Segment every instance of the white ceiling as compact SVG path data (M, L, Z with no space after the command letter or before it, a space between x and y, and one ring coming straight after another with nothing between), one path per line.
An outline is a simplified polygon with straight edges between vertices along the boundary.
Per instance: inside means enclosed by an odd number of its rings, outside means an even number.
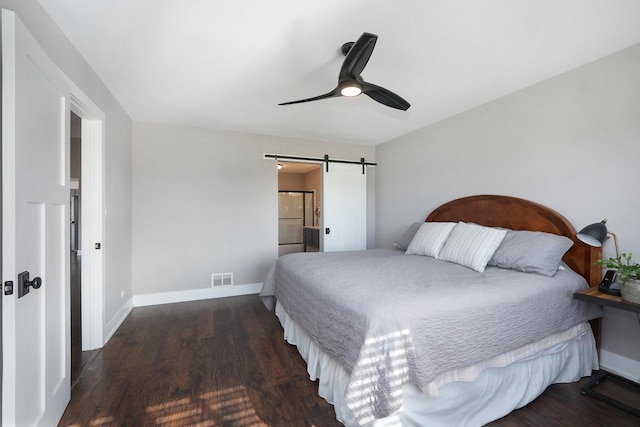
M640 42L640 0L392 0L179 0L39 0L44 7L109 88L134 120L374 145L392 139ZM333 99L280 107L276 104L326 93L335 87L343 57L339 50L343 43L357 39L364 31L379 35L373 54L362 75L365 80L393 90L412 104L406 113L386 107L365 96Z

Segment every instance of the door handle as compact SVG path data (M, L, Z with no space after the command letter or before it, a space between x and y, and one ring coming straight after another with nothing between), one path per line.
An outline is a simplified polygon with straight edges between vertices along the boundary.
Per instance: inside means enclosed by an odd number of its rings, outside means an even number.
M14 289L13 281L6 281L4 284L4 295L13 295L13 287Z
M42 284L42 280L40 277L36 277L32 280L30 280L30 274L27 270L18 275L18 299L25 295L29 293L30 289L28 288L33 287L33 289L39 289Z

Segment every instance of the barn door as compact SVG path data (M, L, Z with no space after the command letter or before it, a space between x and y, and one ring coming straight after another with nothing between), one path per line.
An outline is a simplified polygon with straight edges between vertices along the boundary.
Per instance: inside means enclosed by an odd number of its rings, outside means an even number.
M321 235L323 236L323 251L327 252L334 251L366 250L366 178L361 165L354 164L330 163L328 170L324 169L323 178L323 207Z

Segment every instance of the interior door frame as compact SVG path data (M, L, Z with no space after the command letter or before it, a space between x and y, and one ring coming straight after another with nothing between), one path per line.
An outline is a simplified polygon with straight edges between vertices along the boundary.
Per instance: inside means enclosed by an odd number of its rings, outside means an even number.
M66 105L67 127L69 111L72 110L83 119L83 138L86 142L86 147L82 162L90 172L86 178L85 186L91 188L93 197L89 198L86 208L88 212L97 212L97 214L87 215L85 227L88 236L98 236L101 243L104 227L103 205L104 195L103 163L104 159L104 114L57 66L59 74L67 83L69 99ZM101 347L103 343L103 291L104 287L103 272L103 257L101 251L98 256L83 270L90 274L91 280L84 280L87 286L83 293L87 295L89 300L87 313L83 315L83 322L87 323L88 327L83 326L83 331L87 329L89 339L83 339L83 345ZM4 354L2 326L4 287L0 282L0 393L3 397L3 405L0 405L0 427L4 415L2 409L4 404L3 375ZM0 205L0 220L4 220L5 213ZM64 316L69 316L70 305L67 303ZM0 162L0 184L2 180L2 163ZM2 233L0 229L0 250L2 250ZM5 125L0 119L0 129ZM0 186L0 198L2 195L2 186ZM1 264L0 273L4 273ZM3 24L5 10L3 9ZM0 135L0 142L4 143ZM66 175L65 180L70 179ZM69 135L68 128L66 132ZM0 160L2 156L0 151Z
M317 165L321 168L320 171L320 185L322 188L323 182L323 171L322 167L324 164L322 161L298 159L292 156L286 156L287 158L280 161L280 162L276 160L275 164L282 163L300 163ZM322 212L323 207L322 205L323 201L319 199L315 190L313 191L315 203L320 205L320 211ZM276 166L276 186L277 190L276 194L279 194L280 190L279 191L278 176L279 171ZM323 233L320 233L320 246L319 251L322 247L322 237ZM272 160L265 154L265 159ZM320 227L321 221L316 226ZM315 220L315 214L314 216L314 222ZM277 243L279 244L279 239Z
M1 400L4 395L3 386L3 368L4 364L3 333L3 312L4 284L0 281L0 427L2 427L3 421L2 404ZM3 173L2 144L3 146L2 133L3 122L0 116L0 200L3 200L3 185L2 181ZM4 220L3 215L3 203L0 201L0 254L3 253L3 236L2 225ZM0 78L0 104L3 96L2 89L2 78ZM3 263L0 261L0 278L4 277L3 268ZM1 66L0 64L0 76L2 76ZM0 32L0 46L2 37ZM2 52L0 47L0 57ZM0 14L2 13L0 7Z
M104 244L105 213L104 204L104 126L105 114L67 77L71 92L70 102L72 111L82 119L81 132L81 180L82 196L80 201L82 214L81 227L81 307L82 351L91 350L103 347L104 341L104 252L102 248Z

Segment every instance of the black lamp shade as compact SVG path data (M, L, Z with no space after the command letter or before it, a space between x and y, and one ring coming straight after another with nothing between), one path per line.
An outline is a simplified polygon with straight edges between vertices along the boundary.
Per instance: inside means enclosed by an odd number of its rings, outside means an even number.
M577 234L577 238L583 242L591 246L597 247L601 247L604 242L607 238L608 232L606 225L606 219L598 223L594 223L589 225L585 227Z

